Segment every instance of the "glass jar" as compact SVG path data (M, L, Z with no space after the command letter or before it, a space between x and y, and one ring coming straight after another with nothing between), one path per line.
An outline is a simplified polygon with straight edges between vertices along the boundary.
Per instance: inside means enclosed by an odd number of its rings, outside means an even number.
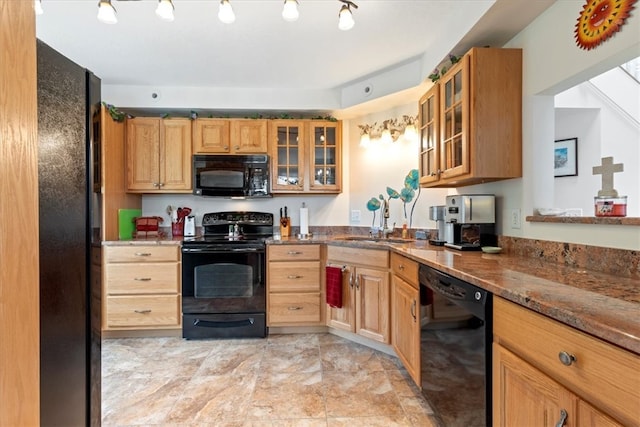
M625 217L627 210L627 196L613 197L601 197L598 196L594 197L595 213L595 217Z

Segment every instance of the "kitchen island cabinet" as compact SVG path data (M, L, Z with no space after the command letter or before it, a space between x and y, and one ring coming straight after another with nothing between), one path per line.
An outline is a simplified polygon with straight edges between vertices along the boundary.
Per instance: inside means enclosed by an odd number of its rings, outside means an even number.
M191 123L189 119L134 118L127 119L126 136L127 192L142 193L169 193L192 192L192 144Z
M522 176L522 49L488 48L473 48L468 52L442 76L436 85L419 100L420 146L420 182L423 187L458 187ZM440 137L433 140L437 131Z
M589 425L608 426L637 425L640 420L640 356L604 342L518 305L499 298L494 298L493 386L493 406L494 426L554 426L558 425L577 426Z
M165 333L172 331L179 333L181 329L180 282L181 267L180 258L180 247L177 243L165 245L142 245L104 246L103 251L104 276L103 297L103 331L105 336L127 336L132 333L142 331L141 335L151 336L153 331Z
M327 263L336 266L344 266L342 308L327 306L327 326L336 328L351 332L381 343L390 344L390 291L389 268L389 250L379 250L332 246L327 247Z

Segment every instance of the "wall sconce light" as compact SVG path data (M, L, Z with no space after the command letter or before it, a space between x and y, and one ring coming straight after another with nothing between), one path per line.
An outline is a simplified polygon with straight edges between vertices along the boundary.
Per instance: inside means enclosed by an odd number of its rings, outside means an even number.
M174 6L171 0L158 0L158 5L156 9L156 14L162 19L169 22L174 21Z
M298 0L285 0L283 9L282 16L284 20L289 22L293 22L297 20L299 16L298 7Z
M115 8L111 4L111 0L100 0L98 4L98 13L97 17L100 22L108 24L116 24L117 22L116 12Z
M221 0L219 7L218 17L221 22L229 24L235 22L235 15L231 6L228 0Z
M405 139L412 141L416 140L418 136L415 123L418 116L404 115L401 120L396 118L384 120L379 126L377 122L370 124L357 125L361 129L360 147L367 147L378 141L382 143L389 144L398 140L401 136Z
M355 24L352 13L351 7L358 8L356 4L351 1L347 0L338 0L343 3L344 3L341 7L339 14L339 21L338 26L340 30L346 31L351 29Z

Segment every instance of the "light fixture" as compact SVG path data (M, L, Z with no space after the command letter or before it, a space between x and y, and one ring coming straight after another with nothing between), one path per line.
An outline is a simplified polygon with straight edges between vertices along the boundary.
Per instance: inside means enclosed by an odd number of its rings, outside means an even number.
M341 7L339 14L339 18L338 29L345 31L349 30L354 27L355 22L351 10L351 6L357 9L359 7L351 1L347 0L338 0L343 3L344 3Z
M299 16L298 7L298 0L285 0L283 9L282 16L285 21L292 22L297 20Z
M36 15L42 15L44 12L42 6L41 0L34 0L34 10Z
M111 4L111 0L100 0L98 4L98 13L97 17L99 21L108 24L113 24L117 23L116 10Z
M393 118L385 120L378 126L378 123L358 125L361 131L360 146L364 148L371 146L377 141L387 144L397 141L401 136L406 140L412 142L416 141L418 136L415 124L418 116L404 115L401 119Z
M229 0L221 0L219 7L218 17L221 22L229 24L235 22L235 15L231 6Z
M171 0L158 0L158 5L156 9L156 14L162 19L169 22L174 21L174 6Z

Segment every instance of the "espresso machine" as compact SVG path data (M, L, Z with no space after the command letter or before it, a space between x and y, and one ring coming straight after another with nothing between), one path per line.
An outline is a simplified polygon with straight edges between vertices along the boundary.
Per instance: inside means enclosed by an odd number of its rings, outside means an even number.
M445 214L445 234L447 241L444 246L459 250L479 250L484 246L496 246L497 238L495 234L495 195L450 195L446 197Z
M445 214L446 206L443 205L439 206L430 206L429 211L429 219L436 222L437 230L437 237L434 239L429 239L429 243L434 245L441 246L447 242L445 230Z

